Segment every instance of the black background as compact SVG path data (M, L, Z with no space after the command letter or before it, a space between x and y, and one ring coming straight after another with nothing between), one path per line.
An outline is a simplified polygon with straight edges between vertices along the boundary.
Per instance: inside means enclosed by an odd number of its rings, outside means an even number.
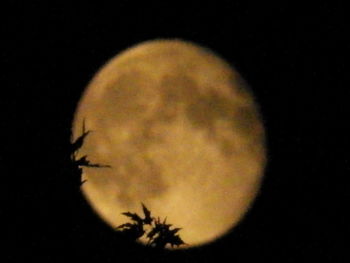
M348 91L341 76L344 68L341 49L343 42L343 6L331 1L319 1L314 6L285 1L275 4L264 2L234 1L185 3L117 1L112 6L98 2L75 4L31 1L27 3L13 1L2 9L2 41L1 60L5 65L1 106L5 106L0 128L4 132L0 160L3 168L0 176L15 182L2 184L6 201L14 211L2 215L10 215L10 227L3 226L12 249L4 249L3 255L8 262L20 258L37 262L61 262L66 260L96 262L124 262L128 258L133 262L214 262L225 259L230 262L301 262L305 260L329 262L346 262L342 237L346 237L349 229L344 227L346 207L340 202L349 197L344 179L349 172L349 158L345 155L348 143L343 125L346 121ZM66 149L70 136L70 128L76 104L89 80L106 61L124 49L142 41L156 38L179 38L196 42L210 48L234 65L251 87L260 106L267 132L268 162L265 179L259 196L244 220L233 232L215 243L188 251L159 253L125 243L93 214L68 176L61 171L67 155Z

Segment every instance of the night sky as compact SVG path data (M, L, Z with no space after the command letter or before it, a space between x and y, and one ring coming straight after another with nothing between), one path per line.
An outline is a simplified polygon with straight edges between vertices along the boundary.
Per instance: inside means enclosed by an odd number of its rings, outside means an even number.
M11 247L1 253L7 263L20 259L38 262L64 262L69 259L81 262L124 262L127 258L133 262L217 262L227 258L227 262L316 262L345 262L342 238L349 234L349 228L342 226L345 221L343 201L350 198L343 180L349 173L350 161L345 149L350 148L343 126L346 122L348 88L344 87L342 75L344 64L341 49L343 38L343 7L328 1L318 1L317 5L300 5L283 1L277 5L244 1L227 1L181 5L166 1L161 4L146 2L139 4L134 1L117 1L112 7L99 2L76 4L71 3L55 5L48 1L30 1L26 4L11 0L10 5L2 8L2 40L1 59L5 66L1 103L5 108L0 126L4 133L0 152L1 176L14 180L14 184L2 185L9 193L5 199L8 203L13 202L9 228L5 225L5 237ZM71 123L77 102L90 79L106 61L124 49L140 42L155 38L178 38L195 42L213 50L234 66L250 86L260 107L267 133L268 163L261 191L250 211L234 231L217 242L206 246L186 251L159 253L126 243L98 218L85 203L71 178L62 169L67 159Z

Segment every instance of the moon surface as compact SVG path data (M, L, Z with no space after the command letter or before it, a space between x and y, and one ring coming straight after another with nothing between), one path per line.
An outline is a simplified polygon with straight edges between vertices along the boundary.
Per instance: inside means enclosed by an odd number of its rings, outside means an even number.
M214 241L230 231L242 218L249 208L259 189L266 161L265 132L258 108L251 92L235 69L210 50L190 42L175 39L147 41L125 50L112 59L96 73L84 92L78 104L73 123L73 139L81 135L83 119L85 119L86 129L91 131L79 153L79 156L87 155L92 163L111 165L113 168L84 168L83 179L87 180L82 189L85 196L97 214L111 226L115 227L128 221L121 213L127 211L141 213L141 201L149 208L154 216L167 217L167 222L183 229L179 233L182 239L190 246L198 246Z

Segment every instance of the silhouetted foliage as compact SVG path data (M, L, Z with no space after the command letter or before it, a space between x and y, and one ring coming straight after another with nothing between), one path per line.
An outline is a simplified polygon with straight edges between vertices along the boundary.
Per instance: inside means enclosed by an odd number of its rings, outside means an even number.
M91 130L85 131L85 118L83 121L83 126L82 135L77 138L72 144L71 142L71 150L70 148L71 155L73 155L74 156L82 146L84 142L87 135L92 131L89 131ZM73 156L72 158L74 158Z
M151 216L151 211L141 202L144 216L140 217L137 213L123 212L122 214L129 218L133 222L124 223L116 228L127 240L136 241L144 236L147 240L147 245L152 247L164 249L168 244L172 247L186 244L177 233L181 228L170 229L172 225L166 223L166 217L162 223L159 217L156 219ZM76 185L80 187L86 180L82 181L82 174L83 172L82 167L97 168L109 168L112 166L91 163L88 159L87 155L77 158L79 150L81 149L87 136L92 131L85 131L85 121L84 119L82 133L75 141L71 143L70 148L71 165L69 168L72 174L77 181ZM148 230L144 227L148 225Z
M87 154L77 159L77 154L83 145L85 140L87 136L91 131L90 130L86 131L85 130L85 120L84 118L83 123L82 135L81 135L72 143L71 144L70 152L72 164L72 171L73 175L75 175L80 182L80 187L84 182L85 184L86 180L82 181L81 176L82 178L82 167L99 168L111 168L111 166L107 165L103 165L91 163L87 158Z
M185 245L185 243L180 237L177 233L182 229L178 228L171 229L172 224L166 224L166 218L161 222L160 218L151 217L151 213L142 202L142 209L143 207L144 218L142 218L136 213L127 212L121 213L128 217L132 220L132 223L126 223L118 226L116 229L120 231L127 239L135 241L139 239L145 235L147 241L147 245L157 248L165 248L168 243L172 247L176 246ZM150 230L147 231L144 227L146 225L150 225Z

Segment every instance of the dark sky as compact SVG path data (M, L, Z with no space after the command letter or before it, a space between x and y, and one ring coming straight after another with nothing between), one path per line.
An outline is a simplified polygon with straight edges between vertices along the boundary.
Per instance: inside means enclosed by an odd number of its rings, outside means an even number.
M181 5L166 1L162 4L148 2L140 5L129 1L117 1L112 7L95 1L93 5L85 2L80 5L71 3L55 5L48 1L10 1L9 5L2 9L2 39L1 60L5 65L3 88L1 103L5 108L0 126L4 132L0 160L4 167L2 175L15 180L15 184L4 188L13 189L7 200L15 203L7 239L12 248L1 253L9 263L18 258L40 262L62 262L70 259L91 262L123 262L125 256L136 262L216 262L226 256L229 262L300 262L304 260L330 262L345 262L342 239L350 229L342 226L345 221L343 201L349 197L343 177L349 173L350 161L346 154L349 144L342 126L346 121L348 90L344 87L342 75L344 64L341 47L344 40L342 5L320 0L316 5L301 5L284 1L276 5L244 1L227 1ZM82 91L96 71L111 57L131 45L154 38L179 38L196 42L210 48L234 65L251 87L261 108L267 131L268 153L269 160L261 192L246 218L233 232L214 244L188 251L156 255L139 247L124 244L84 204L69 177L62 173L74 110Z

